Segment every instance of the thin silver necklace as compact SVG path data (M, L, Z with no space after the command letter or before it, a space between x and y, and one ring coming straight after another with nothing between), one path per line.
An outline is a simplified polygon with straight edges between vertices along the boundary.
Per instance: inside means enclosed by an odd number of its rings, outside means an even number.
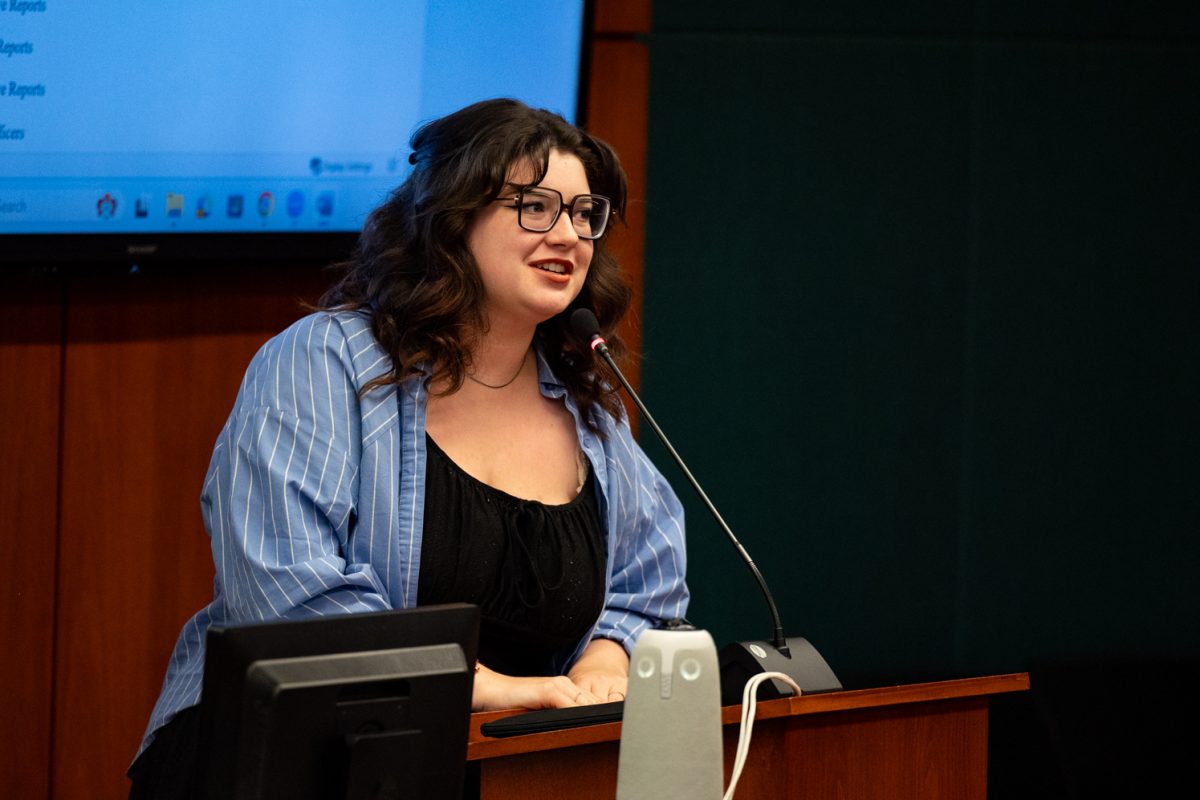
M483 382L472 375L468 373L466 377L477 384L490 389L503 389L510 385L515 381L522 371L527 360L529 351L526 350L521 363L516 371L510 379L503 383L495 385Z

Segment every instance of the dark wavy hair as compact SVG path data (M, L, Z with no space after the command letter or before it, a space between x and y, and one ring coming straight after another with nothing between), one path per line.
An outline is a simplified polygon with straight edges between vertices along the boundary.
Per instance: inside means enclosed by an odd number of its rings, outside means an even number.
M615 214L624 215L627 180L613 148L554 114L507 98L479 102L421 126L411 138L411 174L368 218L351 259L336 266L345 272L319 302L324 309L368 311L374 336L392 359L391 371L371 381L366 388L399 383L422 374L422 364L433 370L434 379L448 379L446 394L462 388L477 335L486 330L483 286L477 264L467 245L467 232L475 214L500 195L514 166L529 164L534 173L530 186L544 179L552 149L575 155L582 162L591 191L611 198ZM571 311L581 306L593 309L610 349L619 357L626 351L615 329L629 305L631 293L606 245L607 232L595 245L584 288L566 311L538 325L543 353L593 429L590 411L597 404L618 418L624 409L609 383L596 374L591 349L574 336L568 322Z

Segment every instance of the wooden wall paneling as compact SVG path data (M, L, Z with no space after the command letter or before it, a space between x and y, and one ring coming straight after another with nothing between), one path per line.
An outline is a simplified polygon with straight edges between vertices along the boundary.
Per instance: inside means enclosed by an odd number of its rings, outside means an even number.
M649 60L648 46L636 36L648 32L650 2L596 2L587 92L588 98L586 124L589 131L610 143L616 150L630 180L625 224L616 227L610 237L613 250L634 293L633 304L619 332L634 353L641 349L643 260L646 194L646 164ZM634 387L639 385L640 369L637 359L622 366ZM630 406L632 423L637 424L637 412Z
M652 0L597 0L594 4L593 21L594 31L598 33L644 33L650 31L652 19Z
M61 287L50 282L6 288L4 302L0 304L0 561L7 569L0 591L0 639L3 643L0 671L0 797L39 800L48 797L52 727L52 671L57 533L57 502L62 316Z
M173 644L183 622L211 598L212 562L198 502L213 443L228 414L248 361L265 340L305 312L296 297L306 281L276 275L234 285L218 279L123 281L116 285L87 281L74 288L68 314L62 486L63 500L55 707L54 797L119 799L129 792L124 772L133 757L156 698ZM319 293L318 283L310 280L309 301Z

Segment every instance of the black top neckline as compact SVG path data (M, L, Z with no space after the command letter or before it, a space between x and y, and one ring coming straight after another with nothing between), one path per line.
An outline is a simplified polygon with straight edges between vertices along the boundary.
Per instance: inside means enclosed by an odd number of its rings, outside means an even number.
M455 472L480 489L485 493L510 503L529 504L535 504L551 512L558 510L566 511L574 508L584 502L584 496L592 479L592 471L590 462L585 460L588 470L588 476L574 497L565 503L557 504L546 503L535 499L522 498L504 491L481 480L470 473L453 460L437 443L432 436L426 433L427 446L437 452L451 468Z

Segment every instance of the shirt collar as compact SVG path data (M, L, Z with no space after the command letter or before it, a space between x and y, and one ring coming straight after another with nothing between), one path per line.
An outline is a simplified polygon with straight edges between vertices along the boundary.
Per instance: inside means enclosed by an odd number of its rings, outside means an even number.
M566 386L553 372L543 352L542 345L540 338L535 337L534 346L535 357L537 361L538 377L543 396L554 398L563 397L566 393Z

